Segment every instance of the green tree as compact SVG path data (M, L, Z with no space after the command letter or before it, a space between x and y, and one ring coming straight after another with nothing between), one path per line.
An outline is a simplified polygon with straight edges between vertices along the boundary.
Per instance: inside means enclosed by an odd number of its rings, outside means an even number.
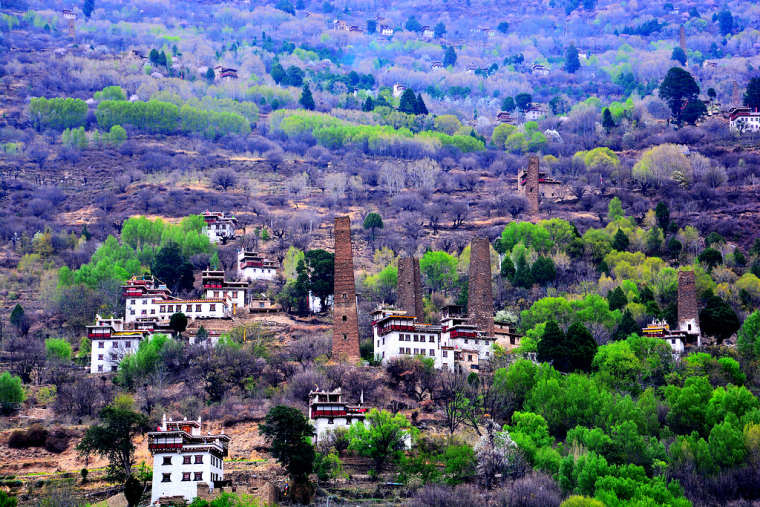
M441 38L446 32L446 28L444 23L443 22L439 22L435 25L434 30L434 37L439 38Z
M376 33L377 25L377 21L375 20L367 20L366 27L366 29L368 34L372 34Z
M293 499L299 503L310 504L312 492L307 478L314 468L315 452L309 441L313 434L313 428L304 415L297 409L281 405L278 405L270 409L260 430L271 444L270 452L275 459L286 469L294 484L293 491Z
M662 201L659 201L655 209L655 216L657 220L658 225L663 231L667 231L670 223L670 214L669 209L666 203Z
M672 67L668 72L665 77L659 88L659 94L660 98L666 101L669 105L674 119L679 122L683 121L684 104L698 101L699 88L691 74L685 70L679 67Z
M553 260L549 257L539 256L536 260L531 268L531 275L533 282L540 285L544 285L552 281L556 278L556 269Z
M618 286L618 287L608 293L607 298L610 310L622 309L627 305L628 301L626 296L622 288Z
M540 340L537 345L537 360L544 362L559 362L565 351L565 333L559 327L556 321L550 319L546 324L544 332Z
M524 253L521 253L517 260L515 267L515 273L512 279L512 284L518 287L528 288L532 286L534 282L531 270Z
M308 83L305 83L303 87L301 95L299 99L299 103L304 109L311 110L315 110L315 103L310 90Z
M113 125L110 129L108 135L108 139L110 143L114 145L119 146L124 143L127 139L127 134L125 129L119 125Z
M369 212L366 216L363 223L363 228L366 230L370 230L371 236L371 241L374 242L375 238L375 233L376 229L383 229L384 225L381 217L378 213L374 212Z
M514 264L509 256L505 256L501 262L500 271L500 275L505 278L511 281L513 278L516 272Z
M497 26L497 30L498 30L502 33L507 33L507 32L509 28L509 23L505 21L501 21Z
M47 128L62 131L67 128L76 128L85 125L88 108L87 104L82 99L68 98L53 98L49 99L42 97L35 97L30 99L29 108L29 113L34 126L38 131Z
M713 268L723 262L723 258L721 252L714 248L708 247L699 254L698 257L699 262L703 264L707 269L708 272L712 271Z
M420 260L420 270L425 277L428 283L434 291L445 291L454 286L457 280L457 275L456 270L458 263L455 257L443 251L427 251Z
M88 20L90 18L95 6L95 1L93 0L84 0L82 9L85 16Z
M518 93L514 98L515 104L517 108L521 111L527 111L532 103L532 96L527 93Z
M418 32L422 31L422 26L416 18L416 17L412 15L406 21L404 26L406 30L413 32Z
M760 358L760 310L756 310L746 318L738 332L737 337L737 348L740 353L748 357Z
M501 109L504 111L511 112L515 110L516 106L515 102L513 97L509 96L504 98L501 105Z
M17 409L19 405L23 402L26 396L22 384L21 378L17 376L13 375L6 371L0 374L0 408L5 415Z
M210 83L212 83L215 79L215 73L213 68L209 67L206 72L204 76L206 80Z
M368 112L373 111L375 106L371 96L367 96L367 97L362 106L362 111Z
M184 259L180 246L175 242L171 241L162 247L156 255L151 264L151 273L175 292L192 290L194 281L192 264Z
M711 295L705 301L704 308L699 312L700 328L703 334L717 338L720 343L731 336L739 329L740 325L737 315L730 305L717 296Z
M275 8L292 15L295 15L295 9L292 3L288 0L280 0L276 3Z
M279 62L275 61L272 65L270 71L270 75L277 85L281 83L286 79L286 74L285 70Z
M616 233L613 239L612 247L614 250L622 252L627 250L630 244L630 242L627 235L619 228Z
M616 126L615 122L609 109L610 108L604 108L602 115L602 125L608 135Z
M732 14L729 10L724 8L720 13L719 11L717 18L719 25L720 33L724 36L728 35L732 32L733 28L733 18Z
M324 303L333 292L334 286L334 254L321 249L316 249L305 252L304 261L308 276L308 289Z
M760 77L754 77L750 79L748 84L743 98L743 102L745 106L749 107L753 110L758 110L760 107Z
M564 67L567 73L574 73L580 68L580 64L578 52L574 45L571 44L566 50L565 55L565 60Z
M408 87L403 93L400 99L399 111L409 114L415 114L417 107L416 94Z
M426 105L420 93L418 93L416 99L415 114L423 115L427 115L429 111L428 110Z
M613 197L610 201L608 205L608 210L607 217L610 222L612 222L625 216L624 213L621 200L617 197Z
M67 362L71 360L72 352L72 348L68 341L64 339L54 338L49 338L45 340L46 356L48 360L51 360Z
M475 466L477 466L473 449L468 445L448 445L441 456L441 460L444 464L444 469L446 476L446 482L451 485L459 484L471 480L476 474Z
M171 315L170 320L169 327L178 335L180 335L186 330L188 322L187 316L181 312L177 312Z
M348 436L350 442L349 449L355 451L360 455L370 458L373 462L373 470L376 475L382 472L386 465L398 462L403 454L406 439L410 437L412 429L407 419L401 414L393 415L389 412L384 410L371 409L366 418L368 426L361 422L354 423L349 429Z
M78 453L86 457L95 454L108 459L109 464L107 469L110 477L125 483L133 473L135 447L133 441L136 436L141 435L150 429L147 416L135 411L126 403L119 403L115 402L102 409L99 415L100 422L89 427L86 431L84 436L77 446Z
M730 468L740 464L745 460L746 452L742 431L728 422L724 422L714 426L710 432L708 442L710 453L717 464L726 468Z
M679 46L674 46L671 56L671 60L674 60L678 62L682 65L686 65L687 56L683 49Z
M19 334L25 336L29 330L30 324L23 308L18 302L11 312L9 320L10 322L16 329Z
M712 388L706 377L687 377L682 388L671 385L665 387L665 397L670 409L667 415L668 424L676 433L685 434L695 431L705 434L706 408L712 393Z
M632 334L638 333L640 330L638 323L634 320L630 310L625 310L621 320L612 335L612 340L621 340L626 338Z
M445 51L444 56L443 63L444 67L452 67L456 64L457 56L453 46L448 46Z

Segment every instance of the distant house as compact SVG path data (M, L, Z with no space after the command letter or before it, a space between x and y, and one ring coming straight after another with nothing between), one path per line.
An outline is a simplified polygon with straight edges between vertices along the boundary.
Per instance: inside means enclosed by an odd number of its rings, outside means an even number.
M718 65L716 61L705 60L702 65L704 69L717 69Z
M203 233L207 235L211 243L224 243L230 239L234 239L237 220L234 216L227 215L223 212L214 212L206 211L201 214L204 220L205 224L203 228Z
M350 31L350 29L349 25L345 22L341 20L334 20L333 23L333 29L337 31Z
M588 53L585 51L579 51L578 54L579 59L582 60L588 60Z
M506 124L513 124L513 126L516 122L515 119L510 112L504 111L500 111L496 116L496 118L499 123Z
M542 104L537 104L533 103L525 113L525 121L537 121L546 117L548 112L547 108Z
M479 27L478 26L478 30L483 34L490 38L495 36L496 34L495 30L491 28L483 26Z
M132 50L130 53L130 57L141 61L143 60L147 60L148 58L141 51L137 50Z
M357 25L352 25L349 27L349 31L352 32L363 32L364 30L360 27Z
M220 79L227 80L238 79L238 73L237 69L231 68L227 68L220 66L215 66L214 69L215 78Z
M438 70L443 69L443 63L440 61L433 61L431 64L431 70Z
M395 98L399 98L403 94L407 87L401 84L397 83L393 85L393 97Z
M394 32L393 28L387 25L382 25L380 28L380 33L384 36L392 36Z
M428 26L423 26L422 30L422 34L423 38L428 39L432 39L434 36L434 32L432 28Z
M545 66L542 64L537 63L532 65L531 69L531 73L537 75L545 76L549 74L549 69Z
M753 111L748 107L734 107L729 112L729 122L730 130L737 133L742 134L749 132L756 132L760 131L760 114L757 110Z
M466 66L466 73L471 74L473 74L480 69L477 65L471 64L470 64Z

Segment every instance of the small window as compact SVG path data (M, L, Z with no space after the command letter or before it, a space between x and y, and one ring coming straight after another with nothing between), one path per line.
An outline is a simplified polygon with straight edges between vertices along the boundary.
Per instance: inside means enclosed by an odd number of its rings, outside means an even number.
M210 304L209 306L209 310L213 312L214 310L215 312L215 304Z
M190 481L190 472L183 472L182 477L182 481Z
M328 420L328 424L332 424L330 425L334 424L334 420L331 418L329 419Z
M191 464L191 456L187 455L185 456L183 456L183 464Z
M447 352L448 351L444 350L442 352L442 357L447 357Z
M203 456L201 455L195 455L194 459L195 457L194 463L197 464L202 464L203 462Z
M127 341L125 344L126 349L127 348L131 348L131 341Z
M98 348L104 348L104 342L100 341L102 342L98 342Z
M202 472L195 472L194 475L194 480L197 481L202 481Z
M99 365L98 368L98 372L103 372L103 365Z
M343 334L343 340L347 340L347 334Z
M434 349L429 349L429 356L431 356L431 357L435 355L435 353Z
M201 312L201 306L200 304L196 304L196 309L195 311L197 312Z
M164 483L168 482L171 482L171 474L169 473L163 473L162 476L162 481L160 481Z
M345 322L347 321L347 316L345 315L342 316L342 321Z
M163 459L162 465L170 465L172 464L170 456L164 456ZM169 474L165 474L163 475L167 475Z
M103 354L99 354L98 356L98 360L103 360L104 356Z

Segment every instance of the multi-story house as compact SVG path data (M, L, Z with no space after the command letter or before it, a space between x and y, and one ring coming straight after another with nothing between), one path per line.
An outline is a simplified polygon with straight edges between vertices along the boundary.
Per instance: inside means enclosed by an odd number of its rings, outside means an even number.
M224 243L229 240L235 238L235 231L237 220L233 215L225 215L225 212L214 212L206 211L201 214L204 220L205 224L203 228L203 233L207 235L209 239L212 243Z
M202 423L200 418L196 421L181 421L167 420L165 414L162 423L155 432L148 432L148 448L153 457L153 474L151 498L151 505L161 504L163 498L166 503L183 499L188 503L198 496L198 486L204 484L210 492L224 483L224 458L228 455L229 437L224 434L202 434Z
M164 322L169 320L172 314L182 312L191 320L217 318L228 318L232 316L232 303L225 297L202 299L184 300L172 297L170 290L159 281L150 276L145 277L133 277L123 287L126 304L124 323Z
M247 282L256 281L272 281L276 279L277 275L277 262L265 258L261 255L253 251L242 249L238 249L238 278Z
M87 327L88 337L91 342L91 360L90 369L91 373L104 373L116 371L121 360L126 356L135 353L141 341L151 337L154 329L145 328L141 329L124 329L124 319L112 318L106 318L96 315L96 323Z
M233 316L240 309L246 308L246 293L248 286L248 281L231 281L225 280L225 273L221 270L209 270L203 270L202 277L202 284L204 291L204 298L209 300L214 299L222 299L226 298L231 305Z

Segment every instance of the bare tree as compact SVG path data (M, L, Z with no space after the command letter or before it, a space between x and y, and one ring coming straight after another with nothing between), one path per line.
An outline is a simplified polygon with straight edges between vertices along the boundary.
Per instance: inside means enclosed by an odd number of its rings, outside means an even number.
M226 191L229 187L234 187L237 182L237 176L231 169L217 169L212 175L211 180L215 185L222 187L222 189Z
M436 404L440 407L444 414L447 429L452 435L464 420L465 416L463 409L469 402L467 395L467 381L465 375L455 372L445 370L440 375L438 387L433 394L433 398Z

